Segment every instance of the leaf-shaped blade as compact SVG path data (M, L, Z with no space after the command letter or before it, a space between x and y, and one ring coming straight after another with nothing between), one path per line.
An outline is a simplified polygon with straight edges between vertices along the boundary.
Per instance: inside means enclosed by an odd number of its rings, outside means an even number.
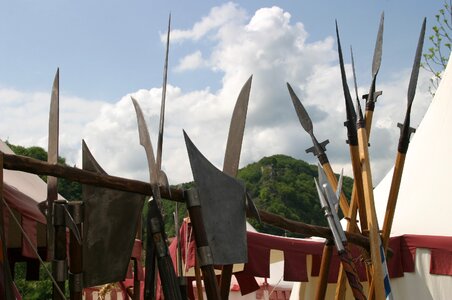
M414 61L411 75L409 85L407 96L408 100L408 109L410 109L414 98L418 79L419 72L423 46L425 34L426 26L426 19L424 18L421 29Z
M313 127L312 122L307 112L299 99L293 90L290 84L288 83L287 82L287 86L295 109L300 122L305 131L312 135L313 129Z

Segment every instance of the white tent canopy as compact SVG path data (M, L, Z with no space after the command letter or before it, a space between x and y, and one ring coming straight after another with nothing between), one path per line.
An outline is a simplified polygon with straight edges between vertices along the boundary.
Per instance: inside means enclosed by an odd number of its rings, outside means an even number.
M444 236L452 236L452 221L451 214L452 210L451 191L452 153L452 142L450 137L452 133L452 67L450 63L444 72L443 78L432 102L421 123L414 134L408 150L395 213L391 235L414 234ZM378 185L374 190L376 207L380 226L382 226L392 178L393 170L391 170Z

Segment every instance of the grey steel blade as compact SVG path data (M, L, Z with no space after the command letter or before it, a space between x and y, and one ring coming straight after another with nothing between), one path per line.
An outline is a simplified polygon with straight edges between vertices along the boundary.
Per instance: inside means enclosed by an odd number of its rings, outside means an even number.
M169 43L170 39L171 17L170 13L168 22L167 37L166 48L164 68L163 74L162 95L161 106L159 126L159 130L157 150L157 157L156 162L158 170L161 170L163 141L164 123L165 110L166 98L167 76L168 70Z
M384 12L382 12L380 20L379 28L376 42L374 52L372 67L372 76L374 79L377 75L381 64L382 52L383 37L384 25Z
M154 185L158 184L158 167L157 167L153 151L152 143L151 142L149 133L144 117L143 113L139 104L137 100L132 97L131 98L135 108L137 119L139 135L140 144L145 148L146 156L147 156L148 166L150 174L150 184Z
M354 83L355 95L357 100L359 101L358 90L356 76L355 68L354 57L353 53L352 46L350 46L351 59L352 65L353 79ZM355 114L356 116L356 111Z
M223 172L231 176L236 177L238 170L241 150L245 126L246 120L247 111L249 99L252 80L252 76L251 75L242 88L240 92L236 103L234 109L230 124L228 137L224 160L223 167Z
M57 69L53 82L50 107L48 137L48 157L47 162L50 164L57 164L58 160L59 130L59 69ZM58 182L57 177L47 176L47 201L46 205L47 219L47 260L52 260L54 253L54 231L52 222L53 214L53 202L58 198L58 192L57 188Z
M287 86L294 106L298 117L300 122L305 131L312 135L313 129L313 127L312 122L307 112L299 99L293 90L290 84L288 83L287 82Z
M246 195L245 188L241 183L234 178L215 168L201 153L196 147L184 131L185 140L194 180L195 181L201 205L203 222L206 232L209 247L211 247L214 264L219 265L228 265L238 263L245 263L247 260L247 252L245 204L245 199Z
M424 40L426 27L426 18L424 18L421 29L414 61L410 79L408 91L407 95L408 103L408 109L410 109L415 95L418 78L421 60Z
M84 203L84 212L85 218L83 226L83 266L84 274L83 283L84 287L95 286L108 283L122 281L126 275L134 243L137 228L145 198L143 195L120 191L88 185L82 185L82 195ZM101 174L107 174L100 166L94 158L84 141L82 142L83 169Z
M345 234L341 226L339 217L335 208L336 204L339 202L335 192L333 190L321 165L318 162L318 167L319 183L323 189L324 190L326 199L335 224L335 226L339 234L342 241L346 240Z
M336 21L336 29L338 48L340 67L341 74L342 84L345 100L346 105L347 119L353 122L356 122L356 113L354 109L353 103L347 82L344 63L342 50L340 40L338 26Z

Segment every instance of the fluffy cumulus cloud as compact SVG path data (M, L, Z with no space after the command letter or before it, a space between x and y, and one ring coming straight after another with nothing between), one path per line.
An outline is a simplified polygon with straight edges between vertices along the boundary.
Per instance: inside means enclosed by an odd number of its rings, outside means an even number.
M212 92L209 88L187 92L175 86L168 85L163 153L163 168L173 184L191 180L191 174L182 134L183 128L207 158L221 169L231 114L240 89L247 79L253 74L252 86L241 159L241 167L271 154L286 154L315 163L315 158L304 151L312 145L309 136L301 127L294 110L285 83L290 83L310 114L314 125L314 132L319 140L330 139L327 153L335 171L343 167L347 174L351 175L345 129L343 125L345 112L334 36L308 43L308 33L301 22L294 22L289 12L277 7L262 8L250 15L236 4L228 3L213 9L191 28L172 30L172 42L200 44L207 38L211 47L203 52L197 51L181 59L174 69L179 72L188 72L201 67L207 72L216 72L222 74L222 87ZM147 121L153 143L156 148L161 96L161 88L132 92L114 103L100 103L96 101L87 101L73 97L62 98L61 107L68 106L62 112L61 146L75 163L80 164L80 138L84 138L95 156L108 173L125 177L147 180L149 175L144 150L139 144L136 118L130 96L134 96L140 103ZM379 180L393 163L398 137L397 121L402 121L406 104L406 89L408 85L409 71L403 70L387 80L379 79L379 87L385 91L377 103L371 142L371 153L373 162L375 181ZM29 101L30 107L37 110L25 122L29 123L28 129L14 136L14 142L27 144L36 143L42 145L46 135L46 129L39 131L35 124L47 118L47 109L38 102L50 96L42 94L25 95L17 91L0 90L0 95L9 94L6 101L7 113L2 107L1 131L3 135L8 132L5 123L18 124L14 120L23 118L24 113L19 111L23 101ZM413 116L413 126L418 124L430 100L425 83L429 80L421 75ZM359 87L360 94L365 93L368 87ZM347 65L347 71L351 76L351 67ZM26 139L35 136L33 142Z

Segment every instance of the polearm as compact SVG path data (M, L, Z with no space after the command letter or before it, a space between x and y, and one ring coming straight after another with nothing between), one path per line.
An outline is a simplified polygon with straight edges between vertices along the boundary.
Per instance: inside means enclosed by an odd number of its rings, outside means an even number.
M409 84L407 96L407 108L404 123L399 125L400 129L400 135L398 147L398 152L395 164L386 210L382 231L383 247L387 249L390 234L395 211L404 165L407 151L409 146L410 136L414 131L414 129L410 127L410 119L411 109L415 94L417 84L421 58L426 26L426 19L424 18L421 29L414 61Z
M346 116L347 120L344 124L347 129L347 134L354 179L351 202L351 208L348 217L350 222L355 222L356 216L356 205L359 209L359 213L362 233L367 231L367 220L364 201L364 196L361 173L361 165L359 157L359 151L357 134L356 121L357 118L352 99L347 82L344 63L337 22L336 23L336 30L338 47L338 51L341 74L342 84L346 109Z
M312 122L307 112L293 90L289 83L287 83L288 89L299 120L303 128L310 136L314 146L306 150L306 152L312 152L318 158L319 162L325 170L329 181L334 188L337 188L337 180L333 172L325 152L325 146L329 140L319 143L314 135ZM319 300L326 293L329 264L332 252L332 245L327 241L324 246L320 270L320 276L316 294ZM340 199L340 205L344 215L348 215L350 210L349 205L344 194L341 192ZM355 232L360 232L355 222L354 227Z
M319 163L318 168L320 187L314 177L315 183L319 197L320 204L334 237L334 242L336 246L341 263L345 271L355 299L362 300L366 299L362 286L350 253L346 248L347 239L340 223L335 207L337 202L338 194L340 193L342 181L342 175L341 173L340 184L336 196L334 193L327 179L324 171Z
M150 179L153 196L152 200L148 202L148 213L146 221L147 234L146 251L146 260L145 264L146 268L144 299L147 300L152 298L151 289L152 282L149 281L147 274L151 265L155 263L149 250L155 248L160 278L162 283L163 292L166 299L182 299L181 296L177 279L167 244L167 238L164 229L164 224L160 209L161 196L158 181L158 169L154 157L152 145L146 123L140 107L137 101L132 96L132 100L136 111L138 126L140 143L145 149L150 175Z
M350 224L356 222L356 218L357 210L359 209L360 222L362 232L367 232L367 219L365 207L363 185L361 171L361 164L359 154L359 150L356 125L356 113L354 108L352 99L347 82L343 57L339 34L338 26L336 21L336 31L338 47L338 51L341 75L346 111L346 115L347 121L343 124L346 126L351 160L354 178L349 214L346 216L349 221L347 225L347 231L352 230ZM345 274L343 266L341 264L338 277L335 295L336 299L344 299L346 287L345 282ZM354 69L354 64L352 59L352 65Z
M381 241L379 231L378 222L375 209L373 190L372 178L369 158L367 134L365 126L365 123L359 103L357 102L358 117L357 121L358 141L360 153L360 159L362 166L362 175L364 194L369 235L371 260L373 269L372 281L375 286L377 300L385 299L385 294L384 275L382 261L383 263L381 249Z
M45 203L40 204L45 206L47 222L47 260L52 260L52 271L60 290L65 291L65 284L67 272L66 237L66 229L65 224L55 224L54 209L54 203L58 197L58 188L57 190L58 180L56 177L47 177L47 199ZM59 126L59 70L58 68L54 78L52 90L49 118L48 155L47 162L50 164L58 164ZM53 286L53 299L56 300L62 299L60 294L55 286Z
M229 131L223 166L223 172L233 177L236 177L238 170L242 144L246 120L247 111L249 99L252 80L252 76L251 75L242 88L240 92L232 114ZM233 265L225 265L222 269L220 284L220 290L222 300L227 300L229 296Z
M374 53L372 65L372 80L370 88L368 94L363 96L366 100L365 125L368 139L370 136L371 127L375 105L377 98L383 93L380 91L376 91L376 78L378 74L381 63L382 53L383 36L384 24L384 11L381 15L379 27Z
M286 83L296 112L300 122L304 130L309 134L311 138L314 146L306 150L307 153L312 152L317 158L320 163L324 169L328 179L333 187L333 188L337 188L337 180L332 169L327 156L325 152L325 145L330 141L326 140L320 144L313 133L313 127L312 122L306 110L305 109L289 83ZM345 195L341 192L340 199L340 206L342 211L344 215L349 215L349 205Z
M168 181L165 173L161 172L162 157L163 139L166 99L167 76L168 70L168 64L169 48L171 25L171 14L169 14L166 45L165 57L163 74L162 93L160 112L159 126L159 130L157 146L156 160L157 182L164 182L165 185L168 185ZM147 280L149 288L148 293L150 295L155 295L155 288L156 280L155 276L156 272L155 257L155 248L149 244L148 252L149 250L149 259L155 263L148 264L149 270L146 275L148 278ZM152 243L152 240L148 242Z

